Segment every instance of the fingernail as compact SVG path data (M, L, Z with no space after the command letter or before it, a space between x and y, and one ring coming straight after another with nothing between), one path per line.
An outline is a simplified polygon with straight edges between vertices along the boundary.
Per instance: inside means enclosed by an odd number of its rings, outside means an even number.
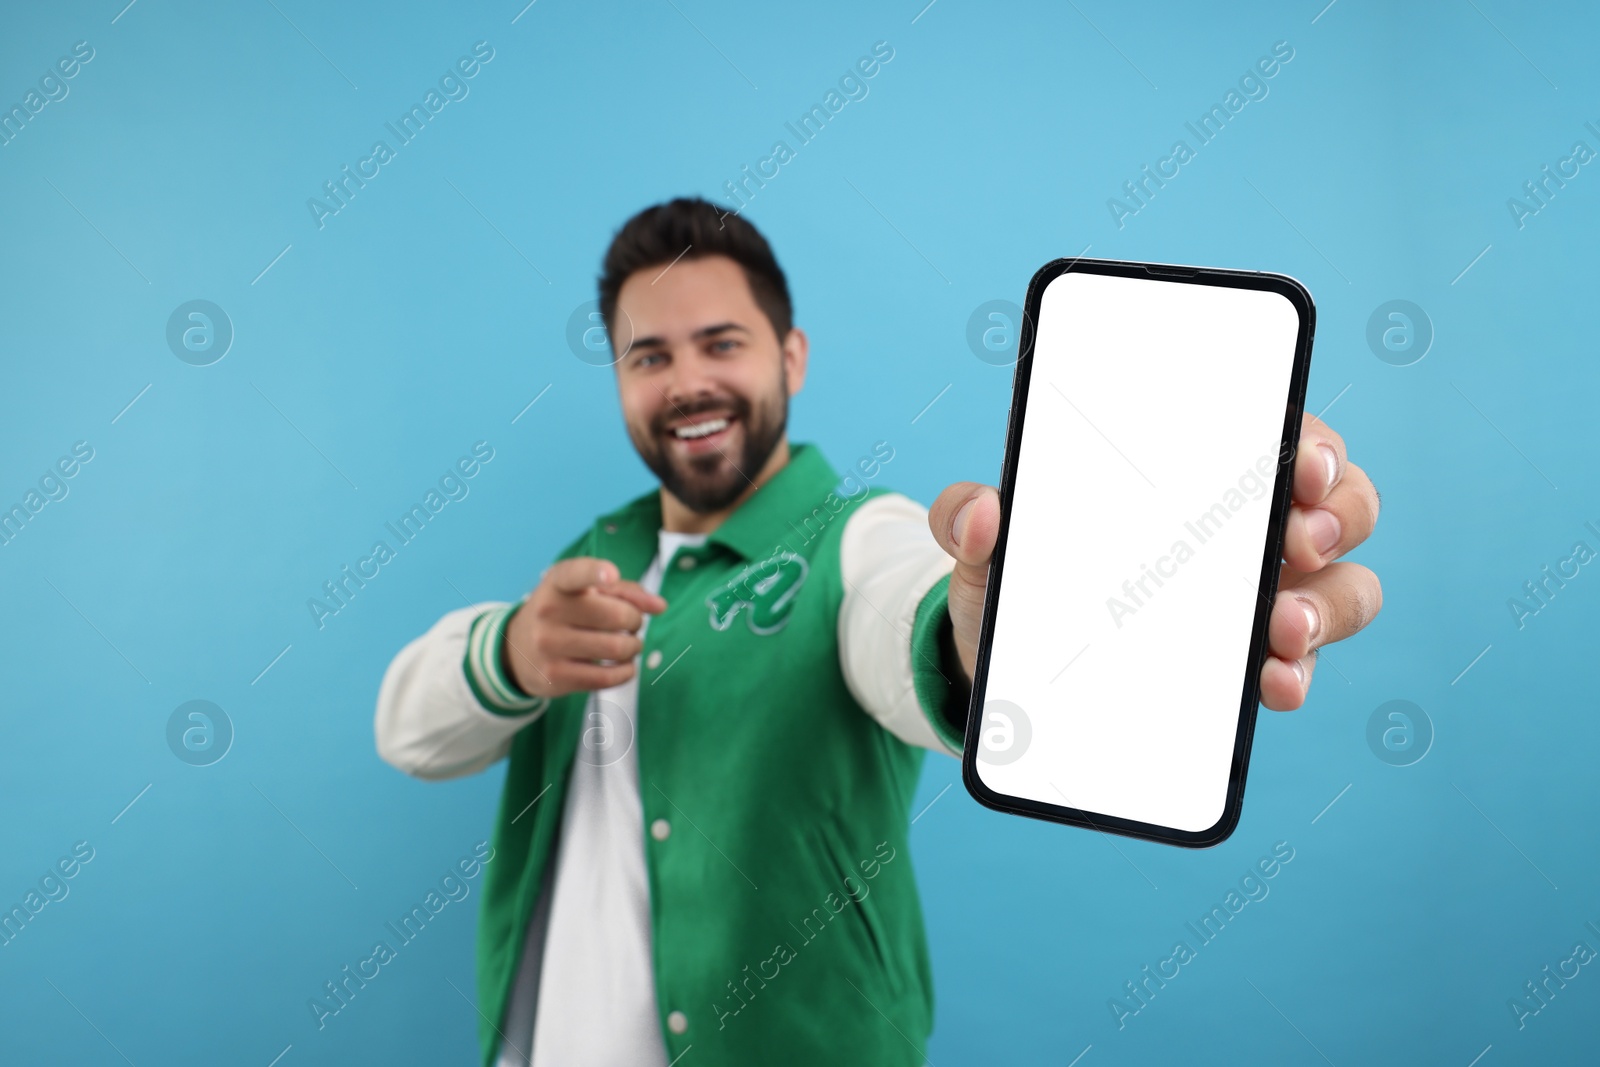
M1306 528L1314 547L1320 555L1327 555L1339 542L1341 534L1341 525L1336 515L1328 510L1319 508L1308 511L1306 515Z
M952 539L959 546L963 540L961 535L964 530L964 520L976 501L976 496L961 506L956 513L952 522Z
M1315 606L1309 599L1302 597L1296 597L1304 615L1308 640L1314 644L1320 634L1320 616ZM1297 661L1296 666L1300 666Z
M1319 444L1319 449L1323 456L1326 470L1327 484L1330 489L1336 482L1338 475L1338 458L1334 450L1328 444Z
M1302 688L1305 687L1307 680L1304 665L1298 660L1294 660L1291 665L1297 677Z

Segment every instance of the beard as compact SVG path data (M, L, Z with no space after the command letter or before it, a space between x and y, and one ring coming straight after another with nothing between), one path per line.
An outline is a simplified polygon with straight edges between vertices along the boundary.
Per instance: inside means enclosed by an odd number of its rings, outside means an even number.
M640 458L668 491L692 511L706 515L730 507L752 483L756 473L762 470L786 431L788 395L781 377L777 389L752 404L748 398L735 394L726 399L708 398L667 408L652 420L648 434L642 436L631 423L627 430ZM725 447L700 455L683 455L670 446L668 423L690 419L702 414L724 415L732 418L742 444L731 453Z

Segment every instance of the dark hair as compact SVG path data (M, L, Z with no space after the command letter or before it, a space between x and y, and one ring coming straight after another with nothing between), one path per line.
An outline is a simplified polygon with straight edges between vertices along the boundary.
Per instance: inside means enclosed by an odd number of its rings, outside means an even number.
M603 272L598 280L600 311L609 333L612 327L619 294L625 280L637 271L712 255L725 255L741 265L755 301L770 321L780 344L791 330L793 310L786 279L765 238L748 221L701 198L678 198L643 209L627 221L615 235L603 259Z

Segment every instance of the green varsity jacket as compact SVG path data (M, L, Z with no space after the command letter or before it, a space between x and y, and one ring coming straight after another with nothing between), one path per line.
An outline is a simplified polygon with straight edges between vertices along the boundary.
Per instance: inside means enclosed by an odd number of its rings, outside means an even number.
M954 658L946 600L951 561L933 540L920 505L867 481L880 470L881 451L843 481L813 444L792 445L790 461L698 546L681 548L665 568L660 591L669 608L649 622L640 654L636 746L644 826L669 825L670 835L645 834L657 1006L670 1060L693 1046L693 1065L845 1063L921 1065L933 1020L934 998L921 909L907 844L912 800L926 748L959 753L967 710L967 685ZM395 659L380 694L377 733L384 758L421 777L450 777L510 759L480 903L477 958L483 1064L492 1065L530 917L555 847L588 693L536 699L518 691L502 661L504 629L517 603L456 611ZM559 556L593 555L614 561L625 579L638 580L657 552L661 505L655 489L597 520Z

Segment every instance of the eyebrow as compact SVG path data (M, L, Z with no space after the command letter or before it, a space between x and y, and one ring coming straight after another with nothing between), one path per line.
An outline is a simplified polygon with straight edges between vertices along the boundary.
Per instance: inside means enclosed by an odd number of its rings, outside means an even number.
M749 333L747 328L737 323L729 321L701 328L690 335L692 340L703 340L733 330ZM662 337L653 336L635 339L630 347L630 351L650 347L664 346L665 342Z

